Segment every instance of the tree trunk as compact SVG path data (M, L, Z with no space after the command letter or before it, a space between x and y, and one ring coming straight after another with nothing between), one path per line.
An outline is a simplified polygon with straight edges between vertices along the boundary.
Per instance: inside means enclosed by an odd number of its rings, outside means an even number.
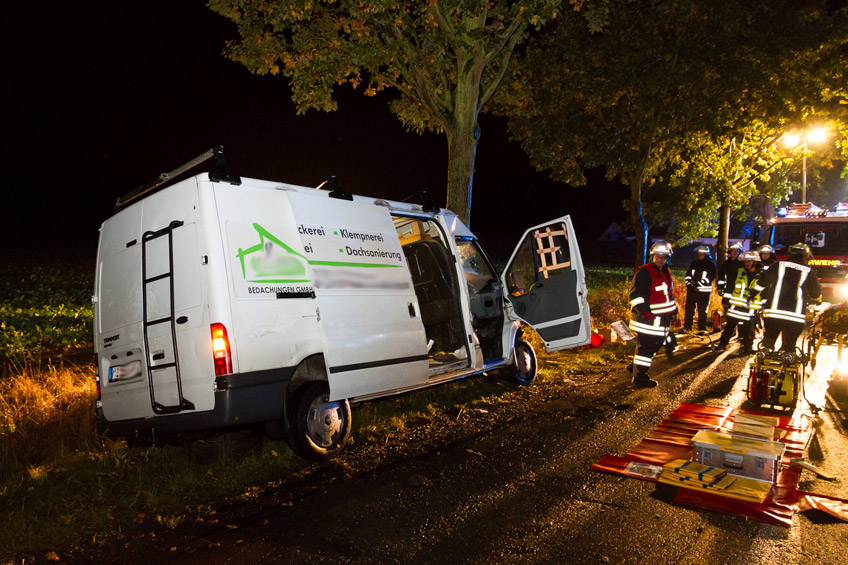
M456 125L453 130L447 132L448 152L447 207L458 215L465 225L470 227L470 219L472 198L473 178L477 144L481 133L475 117L472 125Z
M629 207L630 211L631 221L636 238L636 250L635 259L637 267L647 263L648 237L648 227L646 222L642 213L641 194L642 178L642 174L632 174L631 179Z
M718 235L716 249L716 259L717 265L719 268L724 261L728 245L728 239L730 215L730 206L726 204L722 203L719 210L719 220Z
M454 94L452 111L445 129L448 145L448 170L447 203L449 209L456 213L465 224L470 228L473 179L477 145L480 137L478 118L480 107L480 93L483 64L474 54L463 51L457 58L457 82Z

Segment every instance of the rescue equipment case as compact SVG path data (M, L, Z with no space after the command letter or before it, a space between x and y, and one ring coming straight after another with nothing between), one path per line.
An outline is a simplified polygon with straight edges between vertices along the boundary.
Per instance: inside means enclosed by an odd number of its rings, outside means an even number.
M774 484L780 472L785 445L781 442L761 440L708 430L700 430L692 439L694 462L723 469L729 474L745 477Z

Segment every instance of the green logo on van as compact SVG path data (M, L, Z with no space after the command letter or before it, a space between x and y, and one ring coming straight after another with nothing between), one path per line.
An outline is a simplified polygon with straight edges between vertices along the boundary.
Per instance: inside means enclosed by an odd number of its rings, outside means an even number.
M237 255L241 264L242 274L245 281L255 283L301 283L311 281L306 276L306 257L294 250L257 223L253 223L253 227L259 235L260 243L246 249L239 248Z

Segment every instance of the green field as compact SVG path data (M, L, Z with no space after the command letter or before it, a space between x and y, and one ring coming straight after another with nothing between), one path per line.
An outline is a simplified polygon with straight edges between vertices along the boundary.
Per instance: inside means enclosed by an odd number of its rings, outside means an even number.
M0 256L0 357L18 362L37 357L43 353L53 353L90 346L92 338L92 314L91 299L94 276L94 256L78 253L59 252L55 254L41 251L19 257Z

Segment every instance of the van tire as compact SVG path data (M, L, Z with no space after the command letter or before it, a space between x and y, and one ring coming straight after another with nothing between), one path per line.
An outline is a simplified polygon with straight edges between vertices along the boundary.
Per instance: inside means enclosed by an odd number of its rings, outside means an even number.
M516 383L521 386L528 386L534 382L537 374L537 361L535 351L531 344L523 339L519 338L515 342L513 356L513 364L512 371Z
M351 410L349 402L345 399L329 403L329 385L323 381L309 384L298 397L290 440L294 452L302 457L319 461L329 459L342 450L350 435L351 429Z

